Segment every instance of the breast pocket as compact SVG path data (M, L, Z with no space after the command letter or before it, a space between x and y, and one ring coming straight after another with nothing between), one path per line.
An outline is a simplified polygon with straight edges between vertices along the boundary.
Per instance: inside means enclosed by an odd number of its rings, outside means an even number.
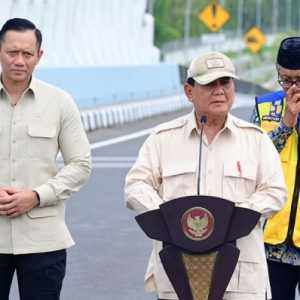
M247 236L237 240L237 246L240 250L240 254L238 263L235 270L228 288L229 291L235 292L237 291L249 293L263 293L266 289L267 282L266 281L267 276L266 273L266 268L264 252L263 239L263 233L261 228L257 225L253 231Z
M51 242L57 240L59 233L60 228L59 226L60 222L58 220L58 212L57 207L53 206L47 207L37 207L28 212L27 212L26 235L33 241L37 241L41 243L46 242Z
M266 279L266 273L264 269L262 264L254 262L243 261L239 261L236 267L228 286L227 289L228 292L251 293L265 293L267 284Z
M6 157L7 155L7 150L5 150L5 147L0 147L0 159ZM3 142L3 129L1 123L0 124L0 138Z
M28 137L28 155L29 157L38 159L43 158L53 158L53 155L56 155L58 144L56 134L56 130L55 126L46 124L29 124L27 129Z
M229 199L239 202L241 197L243 198L248 197L255 192L256 185L257 167L257 162L250 162L239 160L233 162L232 161L224 163L223 189L223 197Z
M2 120L0 118L0 139L1 143L0 150L0 159L3 159L8 160L10 157L10 145L11 141L9 125L4 122L1 125Z
M195 186L195 166L190 165L182 166L175 164L174 165L163 168L162 174L163 178L162 184L163 196L162 194L164 200L168 200L180 197L191 195L195 195L196 191Z

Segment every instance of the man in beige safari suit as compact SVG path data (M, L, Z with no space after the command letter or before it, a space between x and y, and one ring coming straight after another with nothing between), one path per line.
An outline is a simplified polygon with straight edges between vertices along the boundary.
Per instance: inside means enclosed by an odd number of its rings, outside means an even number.
M125 198L127 206L139 213L158 208L161 203L180 197L197 194L198 176L198 162L200 133L203 125L202 164L200 177L200 185L201 195L205 195L221 197L235 202L237 206L256 210L266 218L282 208L286 197L285 185L278 154L268 136L256 126L235 117L229 113L235 97L234 83L235 69L230 59L217 51L201 55L193 60L188 70L188 76L184 86L186 97L192 102L194 109L190 114L175 120L157 126L141 148L137 161L127 175L125 186ZM270 299L270 293L268 275L262 235L262 221L260 221L248 236L237 240L237 246L240 250L239 260L224 296L224 300L261 300ZM156 292L159 299L178 299L176 294L164 271L158 254L162 246L160 242L153 241L154 246L145 277L145 286L147 291ZM208 121L204 124L199 122L204 115Z
M90 174L90 147L85 133L82 127L79 112L71 97L65 92L32 77L32 72L42 56L42 34L31 21L24 19L17 18L6 21L0 32L0 61L2 69L0 87L0 273L0 300L8 300L13 274L16 272L21 300L59 300L66 264L66 249L74 244L65 222L65 202L73 192L78 191ZM60 150L65 164L62 169L58 170L56 158Z

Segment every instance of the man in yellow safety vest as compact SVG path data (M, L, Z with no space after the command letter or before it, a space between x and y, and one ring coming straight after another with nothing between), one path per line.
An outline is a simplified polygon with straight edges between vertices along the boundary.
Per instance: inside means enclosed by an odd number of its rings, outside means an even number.
M282 164L288 191L288 200L282 210L267 220L264 230L265 245L271 284L272 296L272 300L294 300L296 287L300 280L300 210L299 199L300 177L300 165L299 161L300 149L299 141L300 121L299 113L300 111L300 37L289 37L282 41L279 48L277 58L277 64L278 82L283 90L261 96L256 98L256 113L254 116L254 122L260 125L269 135L280 154Z

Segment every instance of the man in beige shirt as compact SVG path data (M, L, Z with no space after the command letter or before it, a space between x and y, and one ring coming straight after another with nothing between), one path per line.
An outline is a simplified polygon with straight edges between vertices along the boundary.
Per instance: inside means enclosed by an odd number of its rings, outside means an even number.
M266 218L282 208L286 197L286 191L280 163L277 152L268 136L256 126L232 116L229 112L234 100L235 92L234 87L235 69L230 59L219 52L214 52L200 55L192 61L188 71L188 77L184 86L185 94L194 107L193 112L181 118L159 125L148 138L141 149L137 161L126 177L125 190L125 200L128 207L139 213L158 208L161 203L183 196L196 195L198 189L201 195L205 195L221 197L235 202L237 206L248 208L258 211ZM224 296L225 300L265 300L267 295L270 300L269 283L262 234L262 220L248 236L237 240L237 245L240 250L239 261ZM145 286L147 291L157 292L159 299L178 299L176 294L164 271L158 254L162 246L160 242L153 240L153 249L145 277ZM200 135L203 129L202 155L200 177L198 163Z
M33 78L32 73L42 55L41 45L42 35L31 21L17 18L6 21L0 32L0 61L2 69L0 87L0 251L0 300L8 300L11 281L16 270L21 300L33 300L42 299L55 300L59 299L66 266L66 249L74 244L65 222L65 200L69 198L72 192L78 191L87 179L91 171L90 160L90 147L82 126L79 112L71 96L59 89ZM56 162L56 157L61 152L65 165L59 171Z

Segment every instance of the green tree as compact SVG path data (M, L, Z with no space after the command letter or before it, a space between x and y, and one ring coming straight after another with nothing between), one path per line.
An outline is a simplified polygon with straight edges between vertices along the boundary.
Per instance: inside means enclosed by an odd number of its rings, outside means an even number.
M184 27L185 11L187 0L155 0L154 5L155 29L155 44L159 47L170 41L182 39L184 35ZM222 3L224 7L230 14L230 20L226 23L222 29L222 31L230 31L235 33L237 29L238 17L238 10L239 0L225 0L221 1L213 0L209 1L205 0L192 0L192 6L190 18L190 37L200 37L201 34L211 32L203 23L198 20L198 13L208 5L214 3ZM246 33L251 27L256 25L256 6L258 2L257 0L244 0L243 15L242 33ZM273 8L273 0L261 0L261 30L266 33L270 32L272 28ZM278 27L281 32L287 30L288 18L289 15L288 10L289 8L288 1L278 1ZM291 0L291 8L290 12L291 24L291 30L298 31L300 28L300 0Z

